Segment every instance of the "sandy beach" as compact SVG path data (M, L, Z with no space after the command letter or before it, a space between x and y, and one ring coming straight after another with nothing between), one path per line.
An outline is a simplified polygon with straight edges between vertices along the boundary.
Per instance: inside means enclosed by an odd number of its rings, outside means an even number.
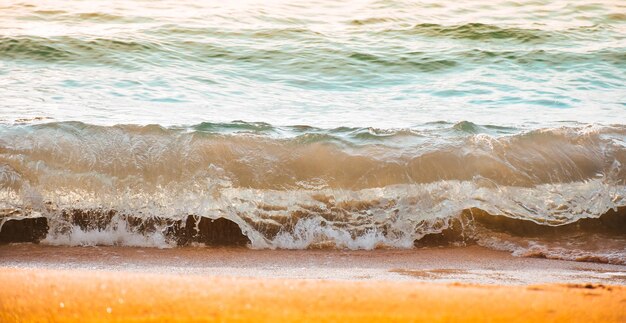
M477 247L358 251L318 250L293 251L279 250L251 250L243 248L187 248L167 249L112 247L56 247L26 244L0 246L0 322L16 322L183 321L407 321L482 321L488 319L499 322L536 321L622 322L626 317L626 266L513 257L508 254Z

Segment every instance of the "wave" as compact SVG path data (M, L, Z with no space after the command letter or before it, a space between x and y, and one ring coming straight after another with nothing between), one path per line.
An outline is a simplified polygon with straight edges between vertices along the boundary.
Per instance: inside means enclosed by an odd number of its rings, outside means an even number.
M290 226L285 226L277 231L258 226L250 232L250 226L222 218L215 219L193 215L177 220L155 216L127 215L111 210L96 209L84 210L65 210L56 219L34 216L0 220L0 242L22 242L41 241L46 244L78 246L111 245L168 248L187 245L232 246L249 245L254 248L285 248L289 249L322 248L372 249L382 247L407 248L411 247L462 246L477 244L488 248L512 252L516 256L618 264L626 264L626 208L622 207L616 210L612 209L598 218L585 218L566 225L548 226L500 215L492 215L478 208L465 209L456 216L430 221L421 221L417 227L420 234L411 238L395 239L386 230L367 229L353 232L312 219L307 219ZM260 233L265 237L271 236L271 245L260 245L251 241ZM275 211L274 207L264 207Z
M440 181L472 181L479 179L497 185L530 187L540 185L593 181L624 183L625 171L621 165L626 162L624 145L625 127L621 125L569 127L517 132L511 129L477 125L467 122L432 129L393 129L351 128L321 129L309 127L276 127L263 123L200 124L195 126L166 128L156 125L141 126L133 125L99 126L76 122L60 122L21 126L4 126L0 131L0 160L22 178L31 178L40 185L46 185L45 179L54 176L81 176L83 180L104 185L109 180L129 180L129 185L146 188L156 184L163 185L187 183L192 184L194 179L205 178L226 180L234 187L261 189L307 188L308 182L320 182L321 187L340 189L361 189L406 184L433 183Z
M353 48L341 48L323 36L299 30L287 29L267 31L255 31L245 37L252 39L265 38L286 34L308 35L301 39L297 37L291 40L303 46L273 46L266 49L246 46L231 47L220 44L221 34L207 39L188 39L144 37L140 38L92 38L68 36L50 37L22 36L0 37L0 59L23 60L70 64L105 64L115 66L133 67L138 63L152 65L164 60L172 62L207 63L226 62L244 64L262 64L263 68L278 67L285 72L300 73L314 70L318 73L347 73L352 76L371 73L377 74L445 71L459 66L469 67L473 64L480 65L506 62L520 66L566 66L570 67L599 62L619 67L624 58L623 48L605 48L593 50L554 50L547 48L537 48L530 50L495 49L451 48L436 50L416 51L405 48L390 48L382 52ZM367 66L375 67L380 71L367 70ZM307 46L313 42L316 46Z
M54 62L74 64L95 63L111 65L121 64L124 59L116 57L116 55L133 53L137 54L142 52L146 53L157 52L159 45L148 41L140 41L117 39L98 38L88 39L77 38L69 36L55 37L51 38L30 36L28 37L6 37L0 37L0 58L4 59L31 60L46 62Z
M172 127L127 125L99 126L76 122L0 125L0 207L3 211L2 221L43 216L50 228L45 241L52 243L109 243L169 246L181 243L181 231L189 243L203 230L189 234L186 228L199 228L202 219L224 219L236 225L236 229L214 229L232 237L242 236L253 248L306 248L330 245L341 248L411 247L418 241L433 234L443 235L453 223L470 223L490 227L487 234L463 224L463 234L484 245L531 250L534 255L550 253L528 245L531 237L547 243L556 237L561 241L584 241L593 234L607 234L611 237L599 250L614 254L600 257L608 262L621 262L626 259L623 244L610 242L624 237L622 224L590 232L570 229L587 221L602 221L602 215L626 206L626 129L623 125L566 127L525 131L518 129L461 122L456 124L438 123L412 129L337 128L323 129L306 126L278 127L263 123L202 123L197 125ZM492 233L501 223L491 218L514 221L515 225L504 225L504 236ZM486 214L467 220L467 210L479 210ZM126 238L139 231L141 238ZM573 251L571 258L585 258Z
M417 34L433 37L447 37L460 39L477 40L489 40L510 39L519 41L524 43L531 42L544 42L554 38L555 34L543 30L537 29L511 28L502 27L494 25L479 23L469 23L465 24L448 26L444 25L428 23L418 24L411 29L410 32Z
M31 15L26 16L22 19L31 20L42 20L47 21L51 20L71 22L83 22L88 21L96 23L143 23L152 21L155 19L143 16L132 16L115 14L103 12L74 12L63 10L34 10Z

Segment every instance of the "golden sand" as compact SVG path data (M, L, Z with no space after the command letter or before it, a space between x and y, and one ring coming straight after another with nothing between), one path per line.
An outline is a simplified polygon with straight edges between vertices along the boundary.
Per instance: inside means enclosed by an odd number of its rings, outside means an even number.
M578 322L626 322L626 286L584 285L491 286L464 284L439 284L422 282L319 280L252 278L118 271L27 269L2 268L0 274L0 322L89 322L112 321L143 322L147 321L170 322L209 321L321 322L406 321L426 321L430 322L461 321L534 322L539 321Z

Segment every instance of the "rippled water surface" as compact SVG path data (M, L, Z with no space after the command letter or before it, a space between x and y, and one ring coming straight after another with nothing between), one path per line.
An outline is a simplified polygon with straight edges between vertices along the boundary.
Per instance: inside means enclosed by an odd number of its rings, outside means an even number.
M440 235L439 243L478 244L522 255L626 264L626 6L624 1L231 1L4 1L0 3L0 226L8 220L43 215L50 229L44 241L53 244L109 244L173 246L172 234L192 216L233 220L254 248L303 248L328 245L343 248L410 247Z
M260 121L278 125L304 124L321 127L359 126L388 128L412 127L433 121L458 121L534 128L558 125L565 121L615 123L626 122L626 4L620 1L232 1L24 1L7 0L0 5L0 85L2 89L1 115L6 120L46 116L58 121L73 120L102 124L128 123L193 124L200 122Z

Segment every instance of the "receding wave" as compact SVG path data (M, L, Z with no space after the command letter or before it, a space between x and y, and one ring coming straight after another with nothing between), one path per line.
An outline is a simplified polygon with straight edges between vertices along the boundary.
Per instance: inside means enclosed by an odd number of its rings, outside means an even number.
M277 127L264 123L212 123L166 128L156 125L95 126L78 122L0 125L0 200L4 223L13 219L44 217L48 228L44 242L67 244L112 244L170 246L216 238L248 243L254 248L305 248L331 246L342 248L410 247L432 240L432 236L448 237L453 226L453 236L472 237L449 240L455 243L477 243L523 255L621 263L626 263L622 211L607 222L605 214L626 206L626 129L623 125L566 127L528 131L463 122L410 129L337 128L323 129L306 126ZM236 226L204 224L203 219L223 219ZM582 241L605 241L592 250ZM202 233L202 225L214 233Z

